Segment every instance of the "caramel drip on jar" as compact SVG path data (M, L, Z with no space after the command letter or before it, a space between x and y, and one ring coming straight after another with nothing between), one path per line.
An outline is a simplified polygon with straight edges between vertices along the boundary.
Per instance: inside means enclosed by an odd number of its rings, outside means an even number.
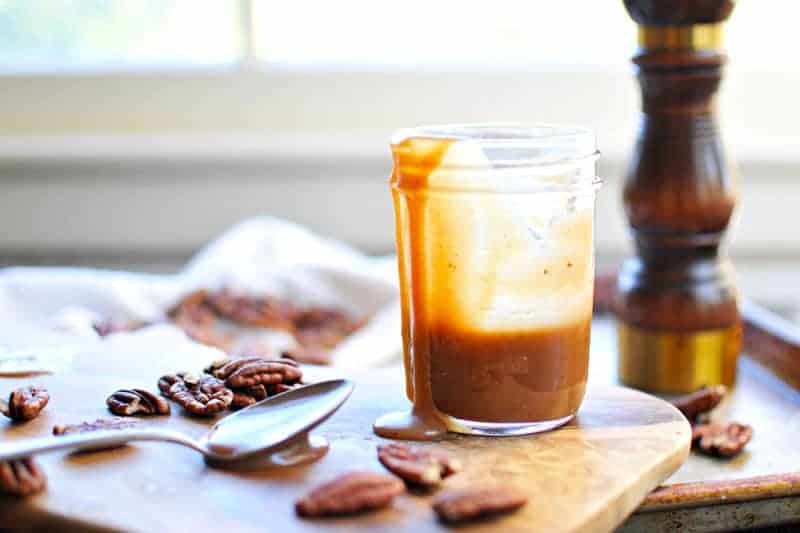
M402 316L402 330L407 397L413 402L410 412L392 413L381 417L374 425L374 432L382 437L399 439L428 440L440 438L448 431L434 405L431 387L430 322L426 314L430 310L426 300L429 294L428 285L426 238L426 212L428 200L426 192L430 175L439 165L453 141L448 139L410 138L392 146L394 158L394 167L390 182L395 209Z

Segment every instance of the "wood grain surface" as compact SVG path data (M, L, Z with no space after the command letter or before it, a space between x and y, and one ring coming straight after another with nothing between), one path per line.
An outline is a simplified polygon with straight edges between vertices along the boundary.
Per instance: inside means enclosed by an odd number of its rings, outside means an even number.
M292 502L313 485L355 468L381 470L374 449L382 440L371 433L371 424L378 415L403 405L402 369L394 368L355 375L357 390L341 411L317 430L331 441L331 450L325 458L311 465L254 472L230 472L208 468L198 453L169 444L140 443L117 450L74 455L55 453L38 458L50 477L47 492L27 500L0 498L1 527L32 528L116 529L146 531L300 531L313 529L434 531L444 527L433 517L428 496L412 493L399 497L391 508L360 517L307 521L295 517ZM465 471L447 481L448 486L482 485L498 482L515 484L527 492L531 503L512 516L473 525L474 530L609 531L619 525L652 489L676 470L688 454L689 426L679 413L660 399L620 387L592 387L574 425L535 437L487 438L452 436L439 444L463 460ZM42 417L22 426L0 421L0 441L48 434L54 423L78 422L105 415L104 400L116 387L152 386L157 376L146 377L146 368L137 377L74 375L0 380L0 392L29 381L43 384L51 390L52 400ZM178 411L168 418L145 418L144 424L165 425L199 436L213 422L187 417ZM114 370L111 361L94 366Z

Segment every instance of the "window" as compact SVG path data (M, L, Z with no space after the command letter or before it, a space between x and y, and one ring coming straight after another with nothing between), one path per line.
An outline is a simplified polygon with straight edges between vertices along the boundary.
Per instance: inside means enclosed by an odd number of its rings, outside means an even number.
M635 38L635 26L626 15L621 1L609 2L578 0L543 1L498 0L491 2L466 2L458 0L407 0L400 2L349 0L322 2L315 0L269 0L254 3L256 54L265 62L291 66L302 65L346 68L453 67L571 68L577 66L624 66Z
M621 1L604 2L581 0L497 0L493 2L466 2L458 0L405 0L401 2L353 0L291 0L0 0L0 69L5 72L101 71L229 67L235 65L333 69L486 68L542 69L625 68L635 42L635 27L626 14ZM800 5L792 0L773 0L769 6L752 0L739 3L726 31L734 64L749 69L778 68L796 70L792 48L781 41L793 32Z
M241 54L241 37L236 3L228 1L148 0L0 0L0 69L5 72L40 73L155 68L178 68L198 66L221 66L233 64Z
M635 127L637 100L629 59L635 50L636 30L619 0L496 0L492 2L453 0L101 0L0 0L0 75L6 96L0 104L0 135L43 135L129 133L287 132L322 133L343 130L384 136L397 125L447 121L502 120L581 122L596 128L612 148L626 145ZM788 41L800 10L797 0L739 1L725 34L732 61L722 99L728 139L796 135L783 107L800 91L800 66Z
M638 123L638 91L629 60L636 48L636 28L617 0L0 0L0 224L13 229L0 236L0 246L15 248L188 250L245 215L267 212L289 217L374 250L391 249L390 209L384 183L388 171L387 140L395 128L430 123L478 121L537 121L586 124L599 134L606 202L615 201ZM775 201L791 202L800 155L792 106L800 89L800 63L796 62L795 23L800 12L798 0L739 0L725 32L731 62L721 94L723 138L742 171L744 213L737 244L753 256L779 248L800 254L795 229L775 221ZM618 250L629 240L617 206L599 211L600 248ZM205 206L202 217L183 220L181 208L185 205Z
M216 67L234 64L366 69L429 66L515 67L624 64L635 29L624 13L621 2L589 2L582 0L548 2L501 0L494 2L464 2L457 0L406 0L402 2L351 0L328 2L320 0L202 0L45 0L1 0L0 5L0 65L4 71L32 72L197 67Z

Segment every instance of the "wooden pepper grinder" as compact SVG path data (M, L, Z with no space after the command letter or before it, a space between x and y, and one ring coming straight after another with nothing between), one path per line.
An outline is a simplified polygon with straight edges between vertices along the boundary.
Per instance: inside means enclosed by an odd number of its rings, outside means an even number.
M731 265L720 246L735 204L735 186L726 166L714 116L714 101L726 57L722 50L722 25L733 9L734 0L624 0L627 10L639 26L639 49L633 60L637 68L642 97L642 124L624 189L624 206L635 240L636 256L626 261L620 273L614 305L618 318L619 373L622 383L646 390L669 393L687 392L708 384L732 384L742 335Z

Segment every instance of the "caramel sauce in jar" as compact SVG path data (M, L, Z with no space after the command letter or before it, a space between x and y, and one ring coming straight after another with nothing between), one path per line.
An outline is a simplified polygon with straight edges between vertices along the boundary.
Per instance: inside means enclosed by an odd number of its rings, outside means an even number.
M379 436L406 439L440 439L447 431L493 435L523 434L549 429L567 422L580 406L587 381L593 282L593 186L578 186L587 169L572 173L550 168L543 178L530 177L514 165L494 167L485 155L486 147L454 135L419 135L406 136L393 144L394 166L391 182L395 210L402 313L402 329L407 396L413 404L409 412L385 414L373 426ZM546 186L530 191L531 181Z

